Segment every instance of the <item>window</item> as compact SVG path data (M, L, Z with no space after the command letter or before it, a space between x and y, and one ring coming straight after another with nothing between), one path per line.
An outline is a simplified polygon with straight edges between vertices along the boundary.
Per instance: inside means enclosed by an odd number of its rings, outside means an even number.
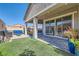
M69 16L63 17L63 33L66 29L67 31L67 27L72 27L72 16L71 15Z
M57 19L56 18L56 23L58 36L63 36L64 31L65 31L68 26L71 27L72 27L72 16L71 15L69 16L64 17Z
M56 19L56 24L58 36L61 36L62 34L62 30L63 26L62 28L63 21L62 23L62 18L58 18L60 19Z
M61 36L63 36L64 31L65 31L68 26L72 27L72 15L68 15L70 16L67 16L56 19L56 23L55 20L52 20L46 21L46 34L49 35L55 35L55 31L56 33L56 35Z
M55 24L54 20L49 20L51 21L47 21L46 24L46 34L49 35L54 35L54 28Z

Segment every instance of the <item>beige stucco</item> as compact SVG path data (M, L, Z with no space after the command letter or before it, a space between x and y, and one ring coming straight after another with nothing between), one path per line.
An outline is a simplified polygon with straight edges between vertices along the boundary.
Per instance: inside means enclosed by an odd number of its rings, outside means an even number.
M6 30L6 27L4 26L6 26L4 22L0 19L0 31Z
M6 26L6 27L8 31L19 30L24 30L24 26L19 24L15 24L17 25L10 26Z

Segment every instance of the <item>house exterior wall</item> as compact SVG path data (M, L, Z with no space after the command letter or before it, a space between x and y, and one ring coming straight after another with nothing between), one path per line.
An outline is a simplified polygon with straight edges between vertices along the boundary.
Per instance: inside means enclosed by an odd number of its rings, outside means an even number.
M1 19L0 21L0 31L6 30L6 28L5 24Z
M53 10L52 8L51 11L48 10L47 12L48 12L46 15L46 11L45 14L39 16L39 15L37 17L39 18L37 20L41 19L45 21L49 21L49 20L56 20L57 18L60 18L65 16L72 15L72 28L74 28L74 29L79 29L79 5L75 5L75 4L68 4L68 5L64 5ZM33 16L39 13L40 11L44 10L46 8L46 6L42 7L43 5L42 4L35 4L30 7L29 12L27 14L26 20L28 20L28 18L31 18ZM43 33L46 34L44 33L46 28L43 29ZM51 4L48 4L47 7L49 7ZM46 26L46 24L43 24L44 26L43 27L45 27ZM41 6L39 7L39 6ZM49 12L48 11L49 11ZM43 13L44 13L44 12Z
M53 15L50 15L50 18L44 20L46 21L54 19L55 20L57 18L63 17L63 15L70 13L72 14L75 10L77 12L73 14L75 15L71 18L74 18L73 25L75 29L79 29L79 7L75 7L62 11L59 10L59 12Z
M9 33L6 32L7 28L6 30L6 26L4 22L0 19L0 41L3 40L4 41L8 39L10 39L11 33L9 37Z
M19 24L15 24L17 25L10 26L6 26L6 27L8 31L19 30L24 30L24 26Z
M18 31L18 30L23 32L24 34L25 26L18 24L16 24L12 26L6 26L7 31L11 33L11 37L12 36L14 35L14 31Z
M74 7L60 12L60 9L58 13L54 14L55 15L47 19L45 19L45 22L51 20L55 20L59 18L63 17L70 15L72 15L72 28L75 29L79 30L79 6L75 7L77 6ZM74 14L74 12L75 12L75 13ZM69 15L67 15L67 14L68 14ZM45 23L45 25L46 25L46 24ZM45 32L45 31L44 30L44 32ZM46 33L45 34L46 36Z

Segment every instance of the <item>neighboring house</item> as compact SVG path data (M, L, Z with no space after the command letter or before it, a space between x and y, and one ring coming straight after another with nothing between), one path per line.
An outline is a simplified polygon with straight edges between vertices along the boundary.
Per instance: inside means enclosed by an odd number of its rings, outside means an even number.
M0 31L5 31L6 30L6 26L4 22L0 19Z
M19 24L16 24L12 26L5 26L8 28L6 29L10 31L17 30L24 30L24 26Z
M38 27L37 29L38 25L36 24L42 24L42 29L43 35L52 36L64 37L63 36L63 34L66 29L68 26L74 29L79 29L79 4L72 3L74 4L70 3L32 3L30 4L29 5L28 10L26 12L24 19L27 25L27 23L33 23L34 27L33 25L34 30L33 33L34 38L38 38ZM27 33L27 30L26 31Z
M6 27L5 23L0 19L0 40L4 40L3 41L7 38Z
M24 32L24 26L19 24L16 24L12 26L6 26L8 31L12 32L13 34L14 35L19 34L17 35L25 33Z

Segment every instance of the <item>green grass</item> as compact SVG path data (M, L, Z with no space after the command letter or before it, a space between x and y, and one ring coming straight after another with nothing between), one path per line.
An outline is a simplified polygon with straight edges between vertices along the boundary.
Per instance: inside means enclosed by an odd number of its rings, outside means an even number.
M0 53L5 56L17 56L23 52L25 48L26 49L29 49L35 52L35 55L40 56L51 56L54 55L52 56L56 55L54 56L60 55L58 56L67 55L71 55L67 53L58 49L57 49L54 47L50 45L48 45L40 41L34 39L28 38L23 38L25 39L15 40L11 41L13 42L1 43L0 46Z

